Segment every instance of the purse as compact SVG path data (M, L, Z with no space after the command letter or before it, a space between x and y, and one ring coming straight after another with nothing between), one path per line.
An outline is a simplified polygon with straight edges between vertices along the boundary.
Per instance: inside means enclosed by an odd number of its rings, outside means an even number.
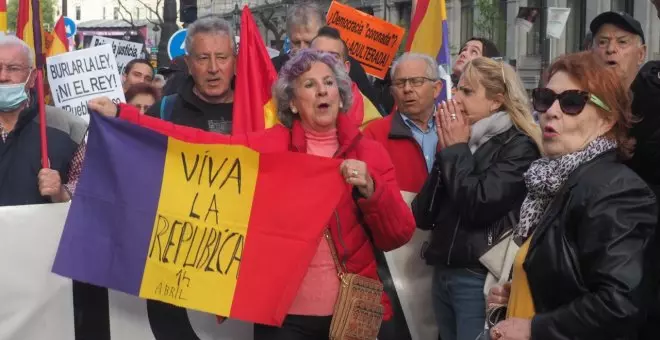
M339 259L337 250L332 240L330 232L326 229L325 234L337 269L340 282L340 288L331 323L329 340L375 340L378 336L384 313L384 308L381 302L383 291L383 284L379 281L356 274L347 273Z
M512 227L502 234L493 246L484 253L479 259L480 262L488 271L483 291L486 298L491 288L496 285L501 285L508 281L511 275L514 260L519 248L513 237L513 228L515 228L515 218L509 213L508 217L510 220Z

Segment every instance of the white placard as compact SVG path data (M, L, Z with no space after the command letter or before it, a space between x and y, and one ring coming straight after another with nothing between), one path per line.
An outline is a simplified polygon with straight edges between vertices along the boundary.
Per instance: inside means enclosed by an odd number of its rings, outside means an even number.
M567 8L549 7L548 10L547 33L547 37L556 39L560 39L571 11L571 9Z
M412 339L417 340L437 339L439 333L434 315L433 307L431 302L433 267L427 265L421 257L423 245L430 240L431 231L416 229L412 239L405 245L395 250L384 253L392 278ZM417 194L401 190L402 196L409 207Z
M89 116L87 110L87 102L92 99L103 96L109 97L116 103L125 102L121 81L113 51L111 45L101 45L101 46L70 52L47 58L48 79L55 106L68 111L77 116L81 117L89 123Z
M0 233L5 236L0 238L0 266L4 272L0 285L0 340L21 340L32 339L71 340L75 339L75 331L72 281L50 272L68 212L69 203L24 206L0 207ZM109 315L110 329L93 329L99 333L91 336L95 339L144 340L157 340L154 335L154 327L158 327L157 322L149 319L145 300L119 292L109 291L109 311L104 311L105 315ZM189 326L200 340L251 340L253 336L252 324L229 319L220 325L214 315L191 311L187 311L189 325L180 325L180 329ZM85 310L85 313L93 313L98 311ZM167 325L176 329L179 325Z
M111 45L117 62L119 74L123 74L125 65L129 63L131 60L143 57L143 44L122 40L98 36L94 36L90 44L90 47L94 47L104 45L106 44Z

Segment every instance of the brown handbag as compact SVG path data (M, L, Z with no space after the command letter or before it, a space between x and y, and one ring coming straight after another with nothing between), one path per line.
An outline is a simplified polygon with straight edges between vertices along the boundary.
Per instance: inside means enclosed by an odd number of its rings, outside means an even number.
M325 235L330 247L340 281L340 288L334 311L330 329L329 340L372 340L376 339L381 325L384 313L384 308L381 302L383 291L383 284L379 281L355 274L347 273L339 258L329 230L325 230Z

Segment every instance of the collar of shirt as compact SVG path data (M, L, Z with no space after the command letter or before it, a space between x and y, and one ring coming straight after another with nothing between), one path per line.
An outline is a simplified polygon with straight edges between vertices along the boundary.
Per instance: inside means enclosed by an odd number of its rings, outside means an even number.
M435 133L435 111L434 113L429 120L427 124L427 131L424 131L418 126L409 118L405 115L406 114L400 113L400 114L406 124L407 125L412 129L416 129L417 131L425 134L431 132Z

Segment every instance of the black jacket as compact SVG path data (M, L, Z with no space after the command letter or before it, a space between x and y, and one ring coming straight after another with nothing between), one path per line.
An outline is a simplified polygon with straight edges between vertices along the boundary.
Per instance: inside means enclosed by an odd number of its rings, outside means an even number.
M520 206L526 194L526 190L523 175L533 161L540 157L538 148L531 138L514 127L492 138L478 149L473 156L466 143L457 144L446 148L437 153L434 165L421 191L412 204L413 213L419 228L433 230L430 245L423 255L429 265L440 265L450 267L466 267L486 271L477 259L496 242L501 234L512 227L513 219L517 220Z
M639 326L644 317L645 304L651 300L651 289L648 275L654 259L647 254L657 220L658 207L653 193L643 180L627 167L617 161L615 151L610 151L581 166L572 173L541 219L533 235L524 265L537 314L532 320L532 340L592 339L596 340L619 339L636 339Z
M193 92L194 82L192 77L188 76L184 83L177 89L177 93L173 97L169 96L167 100L174 100L171 117L170 121L176 124L225 134L231 134L232 126L232 119L233 103L211 104L202 100ZM147 115L160 118L160 112L162 108L162 100L157 102L147 111Z
M380 112L382 116L387 114L384 109L379 100L379 96L377 95L375 90L368 78L364 69L358 61L349 56L350 67L349 76L352 81L356 83L359 89L374 105ZM275 68L278 73L283 66L290 58L288 54L280 54L280 55L271 59L272 62Z
M38 187L38 174L41 168L40 125L36 101L33 100L30 106L23 110L20 114L16 125L4 143L0 137L0 206L34 204L51 203L50 198L41 196ZM50 106L46 106L48 153L51 169L59 171L63 185L68 182L68 175L74 155L83 139L87 129L87 124L81 119L64 110Z

